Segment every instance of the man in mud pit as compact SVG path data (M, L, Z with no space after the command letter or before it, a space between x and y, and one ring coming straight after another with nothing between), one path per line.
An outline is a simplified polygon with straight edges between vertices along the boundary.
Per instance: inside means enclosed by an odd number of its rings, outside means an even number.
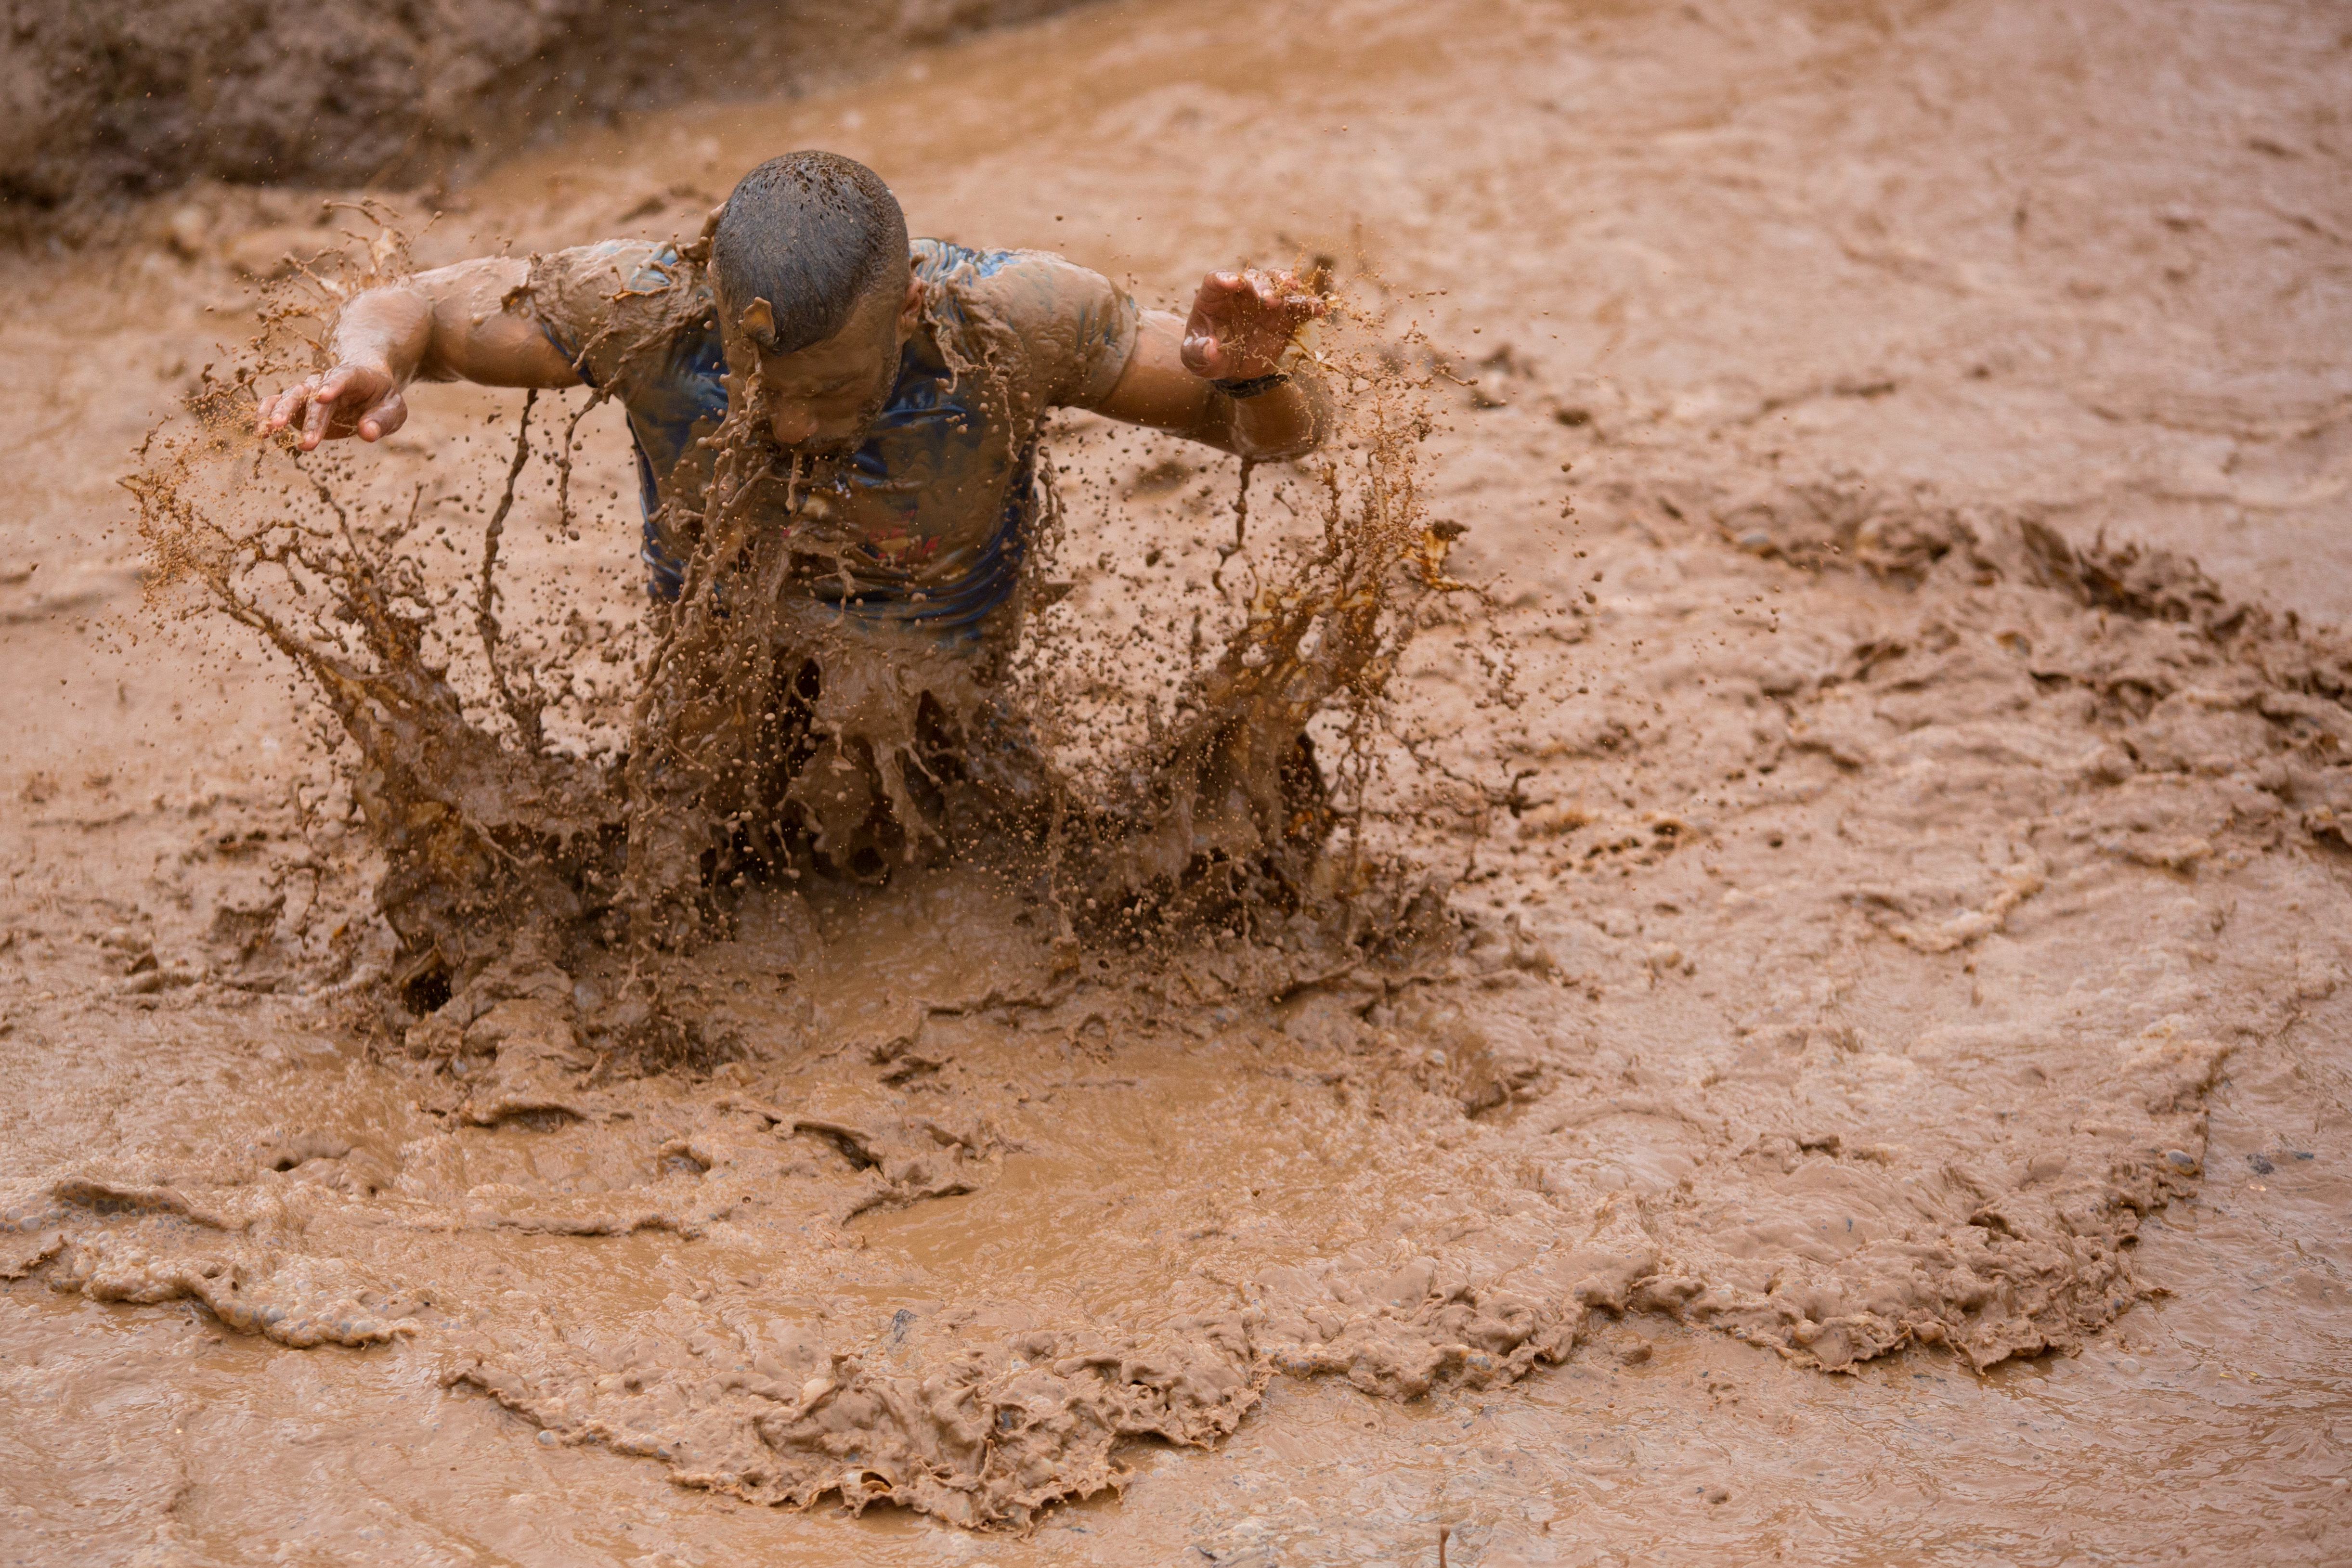
M1292 458L1315 447L1329 423L1324 395L1293 341L1321 303L1290 275L1246 269L1209 273L1186 317L1142 310L1103 277L1046 252L987 250L908 236L898 201L871 170L839 155L805 151L770 161L742 178L697 246L614 241L531 257L468 260L360 294L342 310L332 339L333 367L260 401L262 432L294 431L302 449L352 434L373 443L403 427L405 385L418 378L530 388L593 387L622 403L633 435L646 519L642 554L657 606L695 596L695 548L751 501L752 533L780 531L791 545L780 643L881 646L898 668L882 682L843 677L834 659L778 665L788 703L753 692L735 705L757 721L797 704L800 727L784 771L800 773L828 737L858 788L782 783L818 857L836 869L877 869L876 852L900 848L931 803L911 798L933 774L922 715L977 711L945 688L986 683L1007 643L1034 523L1037 429L1048 409L1068 406L1181 434L1246 458ZM898 716L851 715L880 685L897 693ZM740 815L705 789L701 815ZM723 601L734 580L721 574L703 591Z

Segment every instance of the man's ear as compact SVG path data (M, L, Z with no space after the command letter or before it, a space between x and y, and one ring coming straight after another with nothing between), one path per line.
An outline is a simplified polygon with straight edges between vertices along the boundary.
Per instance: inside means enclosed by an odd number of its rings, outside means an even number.
M912 335L920 323L926 298L926 288L919 277L910 276L898 315L898 324L902 339Z
M762 298L755 298L739 315L737 326L740 331L760 345L766 346L774 342L775 322L771 303Z

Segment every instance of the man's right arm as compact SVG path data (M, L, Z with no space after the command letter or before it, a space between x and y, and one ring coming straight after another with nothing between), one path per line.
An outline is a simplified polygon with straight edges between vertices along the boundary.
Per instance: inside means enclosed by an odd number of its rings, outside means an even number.
M486 385L560 389L580 384L581 377L517 291L529 278L529 264L520 258L491 257L457 263L359 294L340 314L331 344L335 366L259 401L257 429L263 434L298 425L301 449L311 450L322 440L357 435L371 443L392 434L406 421L405 388L413 380L465 380Z

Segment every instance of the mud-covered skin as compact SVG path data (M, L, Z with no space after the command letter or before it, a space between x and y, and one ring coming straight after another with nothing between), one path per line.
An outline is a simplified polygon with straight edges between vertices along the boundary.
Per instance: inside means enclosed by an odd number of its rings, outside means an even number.
M97 1208L161 1189L280 1239L276 1304L417 1323L383 1344L291 1350L186 1298L145 1306L50 1288L64 1246L0 1295L16 1531L37 1559L240 1561L262 1540L328 1559L888 1563L1433 1562L1442 1524L1456 1563L2157 1559L2328 1563L2345 1532L2347 1134L2343 734L2333 502L2344 430L2326 391L2330 242L2273 208L2330 227L2331 16L2302 7L2183 12L2171 30L2103 6L1963 5L1927 14L1588 14L1383 12L1396 31L1269 26L1265 7L1114 7L1065 36L1035 99L1036 45L765 123L824 129L854 108L938 166L891 178L946 229L1065 246L1053 217L1139 230L1119 199L1276 233L1290 208L1235 168L1153 163L1126 127L1286 123L1329 138L1392 278L1436 287L1435 259L1482 259L1494 294L1452 296L1458 388L1428 501L1469 527L1459 570L1498 572L1525 702L1485 710L1475 622L1424 634L1397 681L1463 780L1412 831L1491 922L1450 980L1433 960L1324 967L1278 1005L1277 923L1185 952L1083 952L1083 991L961 879L814 905L746 972L703 971L679 1005L782 1055L637 1082L485 1014L463 1077L356 1034L336 997L299 998L359 895L361 858L307 839L285 792L293 720L246 664L93 650L72 622L128 588L30 536L5 633L27 656L0 983L8 1182L40 1236L120 1234L180 1270L243 1243L164 1211ZM1070 1420L1061 1474L1086 1476L1101 1367L1011 1366L1038 1332L1068 1357L1256 1291L1266 1348L1433 1389L1276 1373L1215 1448L1134 1443L1128 1487L981 1541L896 1509L761 1509L671 1478L727 1469L615 1450L635 1433L761 1458L766 1482L856 1463L790 1422L803 1364L849 1349L875 1403L911 1369L979 1389ZM1071 596L1043 614L1109 625L1231 540L1232 474L1074 422ZM1576 1349L1512 1385L1469 1385L1510 1283L1554 1303L1572 1270ZM590 559L520 528L515 590L634 588L625 550ZM1147 45L1194 66L1178 90L1097 121L1082 94ZM747 1148L710 1170L810 1164L730 1194L683 1147L707 1121ZM362 1226L397 1167L436 1227L396 1240ZM1306 100L1233 74L1242 28L1316 93ZM1006 121L1010 101L1045 128L1001 152L930 145ZM96 509L136 426L95 451L77 503ZM786 1194L710 1228L683 1195ZM1085 568L1134 531L1200 547ZM230 1200L290 1189L316 1236ZM402 1310L422 1279L486 1332ZM1817 1364L1910 1329L1913 1343L1823 1375ZM393 1278L329 1278L327 1257L394 1259ZM1556 361L1525 319L1579 308ZM100 362L137 375L161 340L122 339ZM1141 690L1151 651L1087 669ZM544 171L525 166L499 197L527 215ZM1677 1314L1634 1281L1703 1281ZM617 217L669 175L593 196ZM326 914L306 923L310 860L328 873ZM1265 243L1222 228L1153 250ZM1259 472L1251 526L1288 515ZM2217 583L2148 549L2191 542ZM58 394L107 434L90 382ZM1965 1361L2053 1338L2074 1353ZM1051 153L1078 191L1024 181ZM582 465L633 507L626 471ZM779 1244L761 1213L811 1217Z

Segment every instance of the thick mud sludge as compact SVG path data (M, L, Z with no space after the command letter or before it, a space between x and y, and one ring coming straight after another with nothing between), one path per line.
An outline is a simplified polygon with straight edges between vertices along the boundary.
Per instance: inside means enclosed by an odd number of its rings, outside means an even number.
M1143 627L1039 622L985 667L917 639L863 636L792 592L793 538L751 528L750 496L814 476L726 428L681 600L657 612L618 749L556 739L567 694L561 659L520 663L502 622L533 619L495 573L534 435L528 400L464 577L436 586L416 496L371 527L362 480L231 435L241 400L222 389L136 481L157 561L299 664L342 729L352 800L384 861L376 902L402 943L383 982L398 1039L367 1115L307 1121L292 1153L238 1178L79 1171L16 1209L23 1272L102 1301L198 1300L226 1324L295 1346L429 1340L445 1370L551 1435L662 1462L679 1480L761 1502L895 1502L967 1525L1032 1522L1045 1505L1123 1485L1139 1441L1202 1446L1232 1435L1274 1376L1334 1376L1393 1399L1517 1381L1629 1314L1663 1313L1835 1373L1911 1344L1944 1348L1975 1368L2082 1342L2146 1293L2128 1255L2141 1218L2192 1189L2205 1156L2205 1101L2237 1030L2276 1025L2222 1012L2159 944L2119 989L2042 907L2067 877L2227 963L2232 921L2176 875L2264 817L2201 779L2331 746L2341 669L2161 560L2076 553L2035 523L1914 507L1822 537L1739 512L1782 558L1831 548L1910 588L1906 618L1845 653L1819 649L1784 732L1735 741L1687 713L1667 751L1818 775L1787 804L1853 846L1925 831L1950 862L1846 897L1882 940L1822 967L1807 924L1740 918L1756 904L1706 821L1664 813L1581 855L1692 862L1710 896L1698 935L1634 950L1643 985L1603 1002L1599 978L1627 961L1609 915L1577 953L1397 892L1435 804L1375 766L1385 684L1431 604L1480 602L1444 570L1452 528L1422 515L1412 391L1353 373L1368 429L1293 485L1318 506L1311 532L1264 547L1229 596L1177 589L1222 616L1167 681L1170 715L1124 754L1070 682L1050 680ZM1763 982L1727 1047L1673 1046L1679 998L1723 967ZM1112 1236L1023 1235L999 1194L1043 1181L1069 1202L1141 1206ZM1153 1198L1087 1176L1139 1136L1200 1154ZM1518 809L1513 851L1577 843L1600 812ZM528 1286L550 1248L604 1251L584 1291ZM1998 830L2021 788L2051 826L2030 842ZM2153 790L2127 786L2168 743L2195 761ZM1308 735L1337 702L1324 753L1351 763L1325 786ZM1841 999L1861 987L1909 996L1865 1021ZM2103 857L2158 868L2158 880L2088 873ZM1970 1107L2011 1093L1990 1144Z
M1458 1563L1819 1562L2334 1561L2346 1532L2352 1198L2352 669L2336 544L2352 459L2338 331L2332 24L2312 8L2183 12L2175 37L2093 5L1616 12L1486 5L1327 8L1117 0L806 99L634 120L489 172L443 204L307 214L253 318L197 223L113 262L33 256L0 352L49 402L0 402L26 522L1 524L0 625L22 714L0 788L0 1522L35 1563ZM1026 411L1036 519L1012 614L971 648L852 623L820 594L837 540L754 525L753 499L824 497L834 475L729 426L690 515L668 515L681 591L648 601L628 433L613 399L422 385L393 437L302 453L251 434L253 395L300 370L339 290L405 265L392 222L433 262L616 236L685 253L733 173L787 146L835 146L884 172L920 233L1060 250L1156 306L1240 256L1321 269L1334 306L1314 345L1343 423L1311 458L1252 465L1073 412ZM986 383L990 323L936 311L943 360ZM266 218L278 193L194 191L217 228Z

